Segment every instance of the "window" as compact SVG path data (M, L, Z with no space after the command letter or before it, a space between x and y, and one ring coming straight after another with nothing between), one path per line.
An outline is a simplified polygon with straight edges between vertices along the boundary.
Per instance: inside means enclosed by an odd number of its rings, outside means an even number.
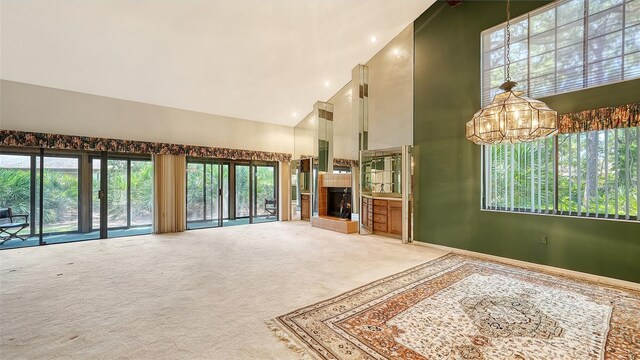
M566 0L556 2L512 20L510 54L512 79L519 83L517 89L537 98L640 77L640 0ZM499 91L499 87L505 78L506 58L506 23L482 32L482 105L488 104Z
M638 147L640 135L639 128L635 127L560 135L558 139L558 214L626 219L638 219L639 162L640 147Z
M619 219L638 220L638 195L640 191L640 128L634 127L564 134L537 142L484 146L483 151L484 174L483 179L484 187L483 205L484 209Z
M487 209L526 212L551 213L554 209L554 203L555 179L554 174L555 162L555 139L551 138L542 141L525 143L483 146L484 157L483 162L485 167L484 178L485 191L484 206Z
M640 191L640 131L637 123L630 123L622 127L610 116L609 123L588 128L566 129L556 137L530 143L483 146L483 190L482 205L483 209L633 220L638 220L638 195ZM519 84L518 88L532 97L537 98L640 77L640 0L561 0L512 20L510 56L511 62L511 78ZM506 23L482 32L482 77L481 100L484 106L492 100L505 78L506 64Z

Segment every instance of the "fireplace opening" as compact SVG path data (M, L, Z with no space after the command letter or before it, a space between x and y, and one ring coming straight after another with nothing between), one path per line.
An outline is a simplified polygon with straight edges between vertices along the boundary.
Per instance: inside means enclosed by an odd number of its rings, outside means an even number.
M337 187L327 187L327 216L341 217L347 219L351 218L352 197L351 192L351 188ZM344 207L341 214L341 204ZM344 204L342 203L344 198Z

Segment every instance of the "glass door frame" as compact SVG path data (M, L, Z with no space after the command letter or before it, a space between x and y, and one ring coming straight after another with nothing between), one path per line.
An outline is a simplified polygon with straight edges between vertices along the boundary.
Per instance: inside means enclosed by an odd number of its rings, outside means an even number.
M257 179L257 167L269 167L273 168L273 198L275 201L275 219L271 221L280 221L279 180L279 162L259 161L250 161L250 197L251 201L250 214L250 224L254 224L254 219L258 217L258 209L259 203L257 198L258 194L257 187L258 186Z
M97 239L98 237L90 239L77 239L65 241L47 242L47 237L54 235L71 235L85 233L85 222L90 221L91 215L87 219L87 214L83 213L86 205L83 198L84 184L86 173L92 168L83 162L96 156L97 152L78 150L64 150L26 147L0 146L0 154L7 155L24 156L29 158L29 182L30 186L29 195L28 238L37 238L37 244L26 246L38 246L61 243L73 242ZM44 233L45 221L44 215L45 211L45 169L45 162L47 158L53 159L58 158L77 160L77 196L76 200L77 212L77 226L75 230ZM6 248L19 248L23 246Z
M187 216L187 230L198 229L198 228L189 228L189 222L205 221L209 220L213 221L213 219L207 219L207 173L207 166L217 167L217 183L218 187L217 192L217 199L218 203L217 210L217 225L215 226L204 227L202 228L222 227L224 219L224 206L230 207L230 201L224 201L224 178L223 171L226 164L229 169L231 165L229 161L219 159L205 158L197 158L187 157L187 171L185 175L185 198L188 200L189 196L189 191L188 164L199 164L203 165L203 184L202 188L203 194L203 218L200 220L193 220L189 221ZM227 187L230 194L230 174L228 173L226 182L228 182ZM185 207L185 211L188 211L188 202L187 200ZM226 211L230 214L230 208Z
M0 146L0 154L25 156L29 158L30 179L29 202L29 238L37 238L37 244L27 246L38 246L109 238L108 229L108 159L127 160L127 227L117 227L123 229L137 227L133 223L132 206L131 163L135 161L148 161L152 163L151 154L132 154L102 151L50 149L31 147ZM77 172L78 181L77 216L77 229L72 231L44 233L45 221L44 216L46 191L45 186L46 158L60 158L77 159L78 163ZM76 234L91 233L96 231L95 237L48 242L48 236L53 235ZM99 228L93 227L93 211L94 207L93 194L94 185L99 186L97 207L99 205ZM100 182L93 183L93 165L94 159L100 163ZM7 247L6 249L19 248L24 246ZM126 236L140 235L137 233ZM153 178L151 186L153 190Z
M130 229L135 226L131 226L132 220L131 173L131 165L132 161L148 161L152 163L151 155L131 154L114 153L103 151L98 154L89 154L89 161L92 165L94 160L100 160L100 187L98 195L100 211L99 212L99 227L100 239L105 239L109 238L108 234L109 230L117 230ZM108 214L108 183L109 179L108 164L108 160L118 160L127 162L126 170L127 172L126 178L127 188L126 212L127 222L126 226L121 226L109 227ZM93 201L90 202L91 213L93 213ZM90 171L93 175L93 166Z
M233 167L233 180L230 176L229 182L233 182L233 188L232 197L230 193L230 197L234 199L233 203L234 207L233 212L233 220L248 218L249 224L253 223L253 194L252 190L253 186L252 163L251 161L232 161L231 164ZM237 196L238 192L237 185L237 167L244 166L248 167L248 186L249 214L246 216L238 216L238 205Z
M280 221L280 201L279 196L280 192L279 185L279 163L275 161L256 161L209 158L187 157L186 192L187 201L189 198L189 179L188 164L219 165L218 174L219 178L218 183L218 209L219 219L218 226L209 226L206 228L236 225L231 223L239 219L247 219L249 224L253 224L256 212L257 203L256 198L256 166L269 166L274 168L274 199L276 202L276 212L274 221ZM238 192L237 183L238 175L236 171L238 167L248 167L248 214L243 214L238 217L238 203L237 198ZM198 229L202 227L194 227L190 228L188 224L200 221L206 221L206 210L205 208L203 218L199 220L188 220L187 214L187 230ZM225 179L223 173L224 166L228 166L228 174L226 178L228 193L225 201L224 190ZM225 218L224 212L226 208L229 216ZM206 186L204 183L202 191L206 193ZM223 222L227 219L230 223L226 225ZM189 209L188 200L185 208ZM206 206L206 196L203 200Z
M39 190L39 194L38 198L39 202L38 211L40 217L38 223L40 242L43 246L47 244L46 237L51 235L72 234L76 234L81 233L82 223L84 221L82 213L82 192L81 194L83 176L81 163L84 155L75 151L66 151L46 150L41 147L39 158L35 169L37 172L36 176L37 186ZM76 199L77 213L77 225L76 230L52 232L44 233L44 206L45 188L44 184L46 167L45 158L56 159L54 158L72 159L77 162L77 181L78 179L77 189L78 195Z

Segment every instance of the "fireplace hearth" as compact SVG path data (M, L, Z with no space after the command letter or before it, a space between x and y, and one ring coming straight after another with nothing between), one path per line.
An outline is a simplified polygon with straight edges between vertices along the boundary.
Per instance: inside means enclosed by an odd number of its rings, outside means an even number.
M352 182L351 174L319 174L318 199L318 216L313 216L311 219L312 226L349 234L358 232L358 221L351 220L352 204L352 197L351 186ZM341 213L341 204L344 210Z

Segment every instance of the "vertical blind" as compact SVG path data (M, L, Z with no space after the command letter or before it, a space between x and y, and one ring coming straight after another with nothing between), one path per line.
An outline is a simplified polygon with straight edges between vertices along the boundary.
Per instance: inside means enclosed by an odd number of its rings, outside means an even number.
M562 214L582 216L630 219L638 219L638 201L640 169L639 165L640 151L639 143L640 133L637 128L624 128L568 134L563 134L558 137L558 212Z
M484 192L483 203L485 209L540 213L548 213L603 218L638 220L638 197L640 193L640 127L628 127L575 133L561 134L556 137L529 143L492 145L483 147L483 185Z
M488 209L512 211L547 213L553 212L554 208L555 178L555 142L552 137L541 141L515 144L490 145L483 148L484 178L484 207Z

